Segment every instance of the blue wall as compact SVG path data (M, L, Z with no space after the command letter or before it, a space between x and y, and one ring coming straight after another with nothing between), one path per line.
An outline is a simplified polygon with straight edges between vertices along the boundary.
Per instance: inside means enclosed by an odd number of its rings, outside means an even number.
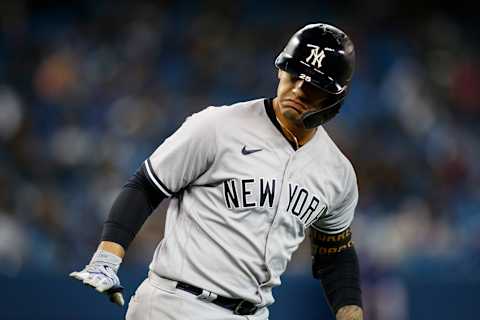
M103 296L67 277L56 274L43 274L35 272L24 273L16 277L0 276L1 289L0 294L0 308L2 312L0 319L10 320L31 319L37 320L46 319L52 320L109 319L122 319L126 310L113 305ZM480 284L443 282L431 279L415 279L411 278L406 280L408 291L409 319L433 319L437 320L450 319L472 319L475 304L480 301ZM319 283L308 276L295 276L289 275L282 278L284 284L274 292L277 301L271 309L271 319L329 320L333 319L325 302ZM127 301L138 284L143 280L146 270L131 270L123 269L120 273L126 292Z

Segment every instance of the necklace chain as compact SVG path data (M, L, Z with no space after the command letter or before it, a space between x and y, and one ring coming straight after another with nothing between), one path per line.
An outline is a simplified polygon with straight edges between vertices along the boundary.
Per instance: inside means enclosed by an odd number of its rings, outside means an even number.
M276 117L276 118L278 122L285 131L293 138L296 148L297 149L299 149L299 143L297 137L285 126L283 124L277 116Z

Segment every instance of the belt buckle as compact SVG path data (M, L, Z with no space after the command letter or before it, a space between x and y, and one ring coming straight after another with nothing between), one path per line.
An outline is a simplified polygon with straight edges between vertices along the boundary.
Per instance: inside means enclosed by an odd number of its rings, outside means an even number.
M241 300L237 305L234 310L234 314L241 315L250 315L254 313L257 309L257 307L253 305L252 306L251 308L247 309L242 309L244 303L249 303L249 301L245 300Z

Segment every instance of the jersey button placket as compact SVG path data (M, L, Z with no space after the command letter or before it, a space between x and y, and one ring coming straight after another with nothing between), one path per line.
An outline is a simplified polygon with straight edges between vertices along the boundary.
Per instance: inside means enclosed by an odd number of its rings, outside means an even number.
M267 281L260 286L261 287L269 285L273 279L273 276L270 261L271 261L270 252L270 247L269 243L273 234L271 233L275 231L275 226L277 222L279 214L283 214L279 212L283 207L283 202L282 202L285 193L288 188L288 178L289 168L295 153L293 150L289 150L290 155L285 165L282 176L282 182L280 187L280 191L278 204L273 217L267 236L265 248L265 265L267 269L269 276Z

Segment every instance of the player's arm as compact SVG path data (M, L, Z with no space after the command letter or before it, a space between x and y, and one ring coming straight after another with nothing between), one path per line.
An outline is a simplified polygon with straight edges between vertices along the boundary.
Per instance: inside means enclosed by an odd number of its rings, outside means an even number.
M160 203L164 199L169 197L161 191L149 177L147 170L147 160L142 165L135 174L130 177L115 200L110 211L103 228L100 247L108 251L123 257L130 244L146 220Z
M208 169L215 159L216 145L216 118L211 118L217 115L215 107L206 109L187 118L180 128L163 142L143 164L139 170L129 179L116 199L104 225L100 244L90 263L80 272L75 272L70 275L93 287L98 291L108 293L111 298L121 298L113 301L123 305L120 282L116 275L124 254L129 245L148 217L163 199L171 196L188 185Z
M339 320L363 320L363 312L361 307L354 305L348 305L339 309L339 310L336 314L336 319Z
M90 262L82 271L76 272L71 272L71 276L94 288L98 291L107 294L112 302L120 305L124 304L122 293L123 288L120 283L117 273L123 258L128 247L148 217L163 199L168 197L163 193L152 183L147 174L146 164L144 163L123 187L120 193L117 197L104 224L102 235L102 240L97 249Z
M334 234L328 234L311 227L310 232L311 247L313 263L312 268L313 276L321 281L323 287L328 301L335 315L337 320L362 320L363 316L358 258L353 243L351 229L349 228L340 233Z

